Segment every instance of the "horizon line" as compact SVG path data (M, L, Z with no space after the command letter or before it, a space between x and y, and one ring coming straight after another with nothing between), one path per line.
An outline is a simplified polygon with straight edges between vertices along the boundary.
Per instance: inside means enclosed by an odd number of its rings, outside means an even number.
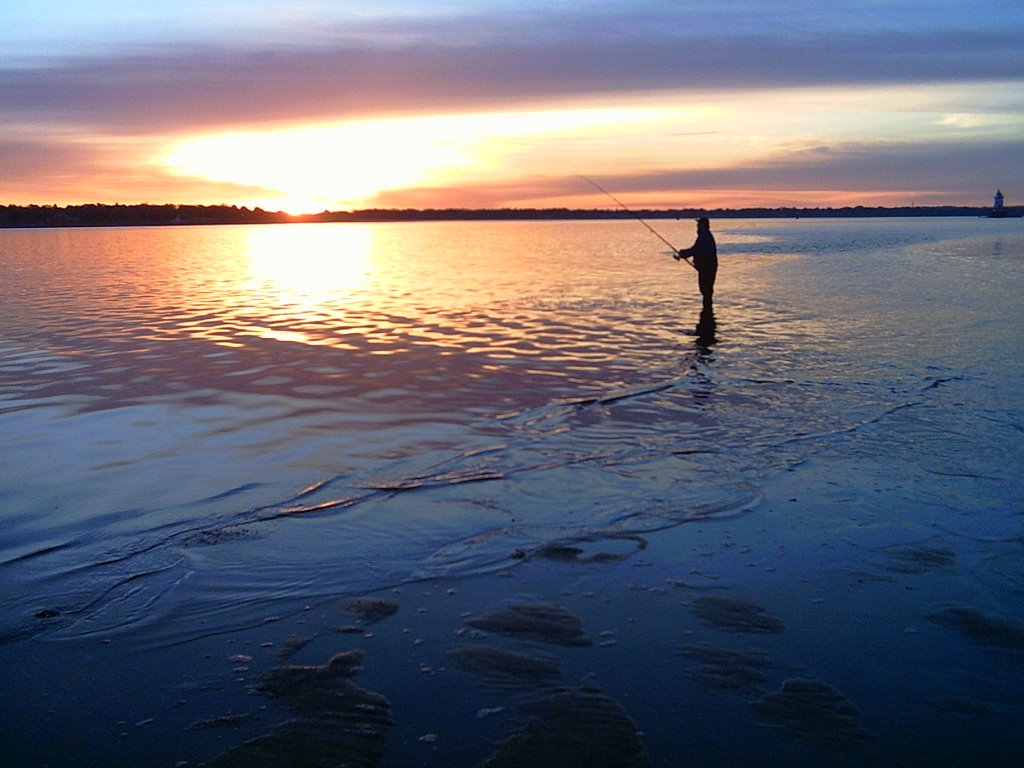
M0 209L47 210L91 209L109 208L114 209L148 208L203 209L219 209L257 211L296 218L301 217L329 215L351 215L363 213L492 212L550 212L603 213L627 216L636 211L671 213L678 212L699 212L788 211L799 210L814 211L837 210L907 210L962 209L993 210L991 205L952 203L921 205L910 203L903 205L872 205L858 204L817 206L803 205L769 205L721 206L713 208L697 206L659 207L634 206L630 208L602 207L532 206L472 207L468 206L420 207L374 207L343 209L328 209L290 213L280 209L272 210L259 206L240 205L236 203L152 203L91 202L87 203L0 203ZM1024 206L1006 206L1005 209L1024 208Z
M0 205L0 229L92 228L115 227L345 223L407 223L436 221L463 222L477 221L644 220L715 218L719 219L844 218L956 217L999 218L1022 218L1024 206L1008 206L998 211L987 206L940 205L809 207L786 206L730 208L507 208L373 208L298 214L227 204L86 203L62 205L54 204Z

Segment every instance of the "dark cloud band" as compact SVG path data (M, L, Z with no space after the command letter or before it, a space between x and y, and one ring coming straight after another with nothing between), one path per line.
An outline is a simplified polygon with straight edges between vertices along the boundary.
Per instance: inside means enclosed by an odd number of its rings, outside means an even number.
M1024 35L1007 32L959 34L886 33L783 38L771 36L641 39L579 39L498 45L277 48L260 50L166 49L109 58L73 59L35 68L22 67L0 72L0 114L11 120L152 131L259 122L343 118L384 114L498 109L553 100L635 92L767 89L784 87L1007 80L1024 78Z

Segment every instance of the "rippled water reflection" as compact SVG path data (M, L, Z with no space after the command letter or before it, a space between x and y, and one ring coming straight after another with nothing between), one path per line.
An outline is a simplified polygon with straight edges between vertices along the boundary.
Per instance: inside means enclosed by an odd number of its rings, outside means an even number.
M635 222L333 225L0 232L3 275L0 362L1 476L5 492L2 574L12 599L0 617L6 633L34 632L33 612L56 604L67 619L56 631L76 635L196 613L208 617L290 595L330 594L449 572L470 572L506 561L510 552L551 542L654 529L751 508L764 480L823 450L914 452L933 439L923 460L942 467L956 462L930 409L960 417L958 402L972 401L960 437L984 445L986 432L1020 439L1011 393L1021 391L1019 314L1024 235L1012 222L910 220L906 221L720 222L717 227L723 265L714 345L692 336L699 310L692 272L668 258ZM692 240L692 222L663 222L658 227L681 246Z

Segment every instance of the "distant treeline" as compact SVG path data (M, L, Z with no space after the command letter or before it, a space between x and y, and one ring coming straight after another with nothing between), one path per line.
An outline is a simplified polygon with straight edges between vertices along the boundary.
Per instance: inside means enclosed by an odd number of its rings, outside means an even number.
M308 222L482 221L489 220L578 220L623 219L637 216L646 219L690 219L702 216L714 218L840 218L863 217L987 216L990 208L969 206L798 208L685 209L636 209L632 211L617 209L519 208L503 209L370 209L350 211L331 211L297 216L255 208L233 206L159 205L86 204L65 206L0 206L0 228L209 225L216 224L262 224ZM1024 206L1005 208L1006 216L1024 215Z

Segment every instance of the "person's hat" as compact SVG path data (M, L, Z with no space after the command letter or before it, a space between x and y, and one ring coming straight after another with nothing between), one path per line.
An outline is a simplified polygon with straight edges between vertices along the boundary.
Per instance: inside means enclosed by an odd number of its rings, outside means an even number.
M708 218L706 217L700 217L695 220L699 224L697 225L709 226L710 223Z

